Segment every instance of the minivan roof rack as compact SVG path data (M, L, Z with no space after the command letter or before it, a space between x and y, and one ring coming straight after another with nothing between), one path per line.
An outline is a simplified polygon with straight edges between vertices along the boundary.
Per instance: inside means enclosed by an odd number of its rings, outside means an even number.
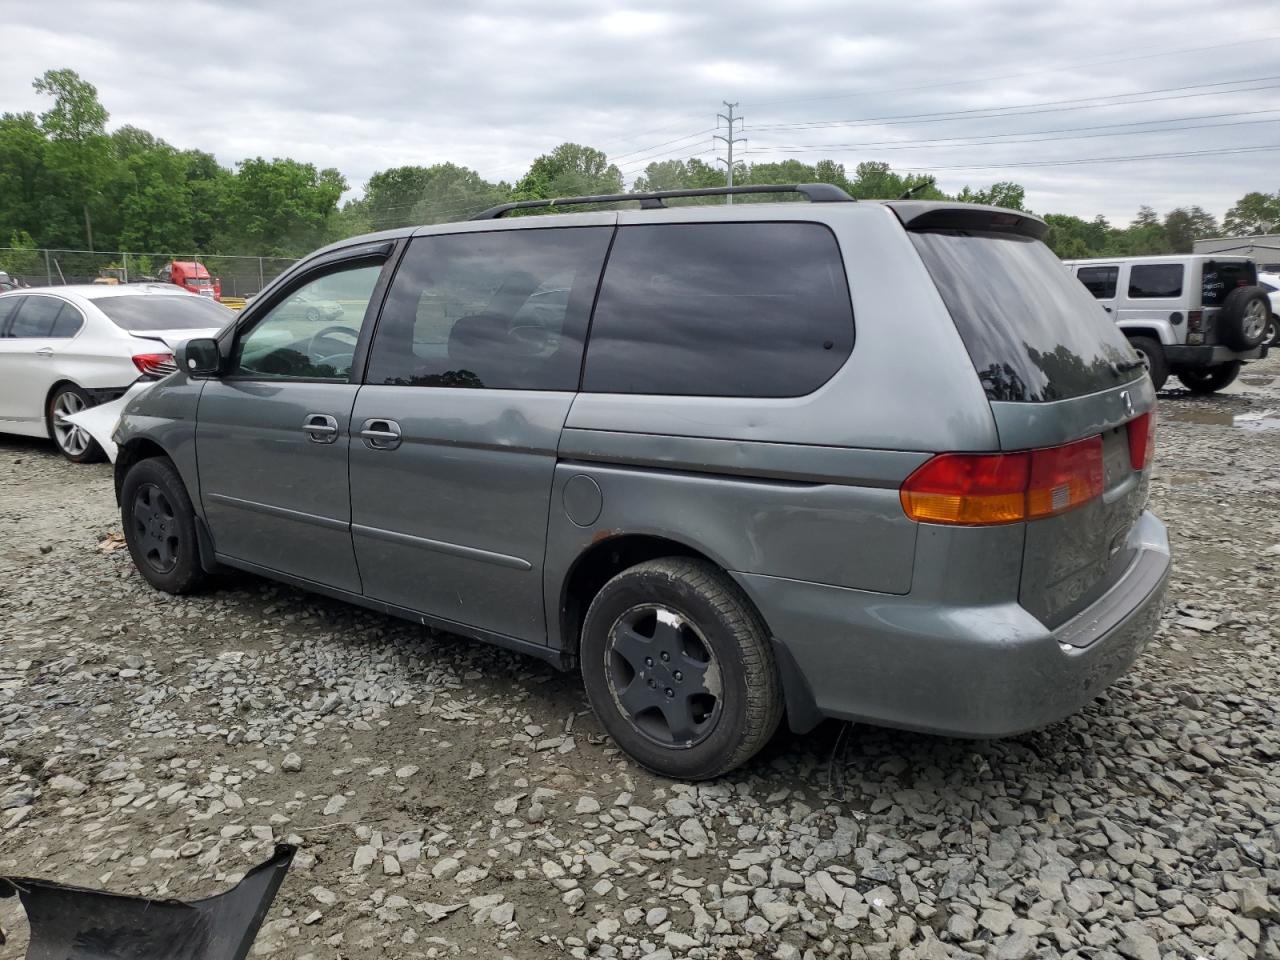
M683 189L649 192L516 201L497 205L473 216L472 220L496 219L513 210L628 201L639 201L641 209L660 209L665 207L663 199L693 197L775 193L799 193L812 202L855 202L845 191L835 185L823 183L777 184Z

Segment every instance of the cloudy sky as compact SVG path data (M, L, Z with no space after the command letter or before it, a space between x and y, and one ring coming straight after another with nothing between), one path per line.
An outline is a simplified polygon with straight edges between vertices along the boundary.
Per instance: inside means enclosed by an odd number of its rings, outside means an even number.
M740 102L748 160L883 160L899 170L934 172L945 191L1009 178L1025 185L1032 209L1128 221L1141 203L1162 210L1197 203L1219 216L1245 191L1280 191L1280 0L1063 0L917 0L901 3L824 0L611 3L606 0L470 0L464 3L386 0L379 4L251 2L167 3L0 0L0 110L43 109L30 81L48 68L71 67L96 85L115 125L136 124L177 145L211 150L227 165L247 156L289 156L342 170L356 193L371 173L389 166L454 160L492 179L517 179L533 157L568 139L604 149L631 180L651 159L724 156L711 135L722 99Z

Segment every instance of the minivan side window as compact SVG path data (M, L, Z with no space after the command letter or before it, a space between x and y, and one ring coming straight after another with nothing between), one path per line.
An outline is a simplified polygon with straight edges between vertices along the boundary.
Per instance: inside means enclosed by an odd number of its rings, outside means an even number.
M1177 263L1160 263L1158 264L1133 264L1130 269L1128 296L1135 299L1154 298L1175 298L1181 296L1183 284L1184 266Z
M1096 299L1111 299L1115 297L1119 270L1118 266L1093 266L1078 268L1077 277Z
M741 397L794 397L810 393L825 383L847 361L853 347L854 327L850 296L839 247L829 229L817 223L775 221L633 225L620 227L607 266L591 328L583 386L589 392Z
M398 267L374 335L366 383L404 386L571 391L578 387L587 324L613 227L532 228L426 236L413 238Z
M38 295L28 295L12 320L7 336L11 338L70 338L78 332L83 322L83 317L77 308L57 298Z
M348 265L307 281L273 306L248 332L237 338L233 352L230 377L259 380L347 381L366 310L383 266L362 261L360 265Z

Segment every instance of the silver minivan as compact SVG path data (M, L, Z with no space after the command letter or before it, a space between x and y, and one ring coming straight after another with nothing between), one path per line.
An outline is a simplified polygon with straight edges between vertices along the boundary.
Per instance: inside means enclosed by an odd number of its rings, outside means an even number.
M1163 524L1145 509L1155 426L1155 391L1140 362L1105 314L1041 241L1046 224L1026 213L944 202L854 202L834 186L731 187L744 200L794 193L809 201L667 206L665 200L697 191L594 198L585 212L507 217L523 207L574 207L580 200L507 203L472 220L358 237L318 251L278 279L219 336L180 347L177 372L128 404L117 428L116 486L129 550L142 575L163 591L189 592L221 566L233 567L580 669L590 701L610 736L641 764L674 778L711 778L749 759L782 720L802 732L827 716L966 737L1006 736L1057 721L1093 699L1128 667L1156 628L1171 557ZM342 319L318 327L281 308L300 294L342 304Z

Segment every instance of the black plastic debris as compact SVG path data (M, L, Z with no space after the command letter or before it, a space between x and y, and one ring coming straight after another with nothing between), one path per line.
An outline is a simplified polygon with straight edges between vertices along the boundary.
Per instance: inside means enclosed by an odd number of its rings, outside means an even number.
M291 845L277 845L273 857L249 871L237 886L223 894L196 901L161 900L117 894L28 878L0 878L0 897L20 896L31 930L26 960L244 960L297 850Z

